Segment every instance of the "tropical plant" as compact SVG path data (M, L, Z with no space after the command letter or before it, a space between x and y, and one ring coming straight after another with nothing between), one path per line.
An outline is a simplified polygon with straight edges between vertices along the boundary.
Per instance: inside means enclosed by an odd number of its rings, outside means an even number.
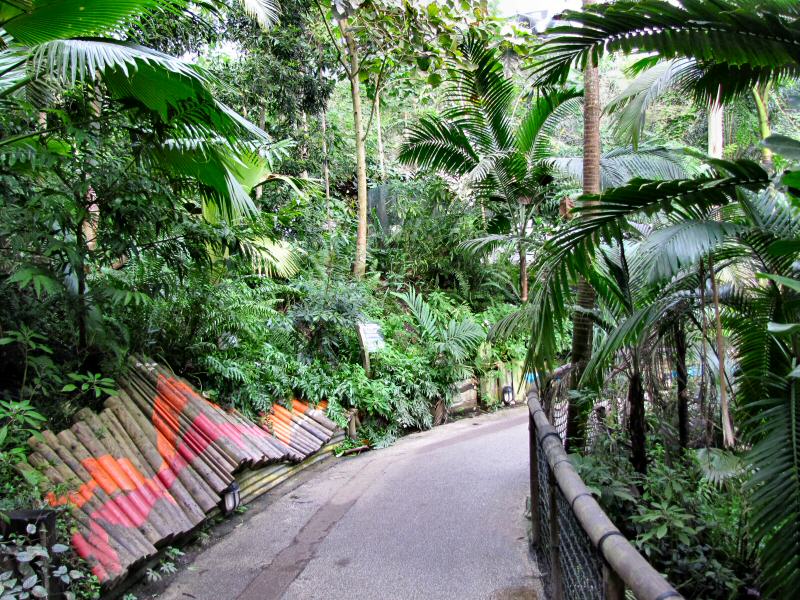
M581 92L574 90L549 90L538 95L530 102L520 119L515 114L519 94L512 80L506 76L498 50L489 46L486 40L473 30L464 36L459 45L464 59L451 62L451 69L457 76L447 84L445 91L448 107L441 114L424 117L410 129L399 156L401 162L458 177L462 186L482 203L504 216L510 231L481 237L467 245L474 249L500 244L512 245L518 254L520 273L520 299L525 303L528 298L527 256L540 241L529 225L550 191L549 185L556 170L579 180L583 178L582 158L553 157L551 136L563 118L580 107ZM632 152L621 149L605 155L602 165L606 185L617 185L636 176L667 179L682 175L679 161L666 150Z
M774 79L795 76L800 72L796 50L800 35L800 16L796 4L779 0L756 2L749 0L686 0L676 3L660 0L626 1L587 5L580 11L566 11L559 17L562 23L550 30L551 35L539 50L539 61L533 70L538 83L553 85L567 80L572 65L582 67L612 51L652 53L646 61L650 64L679 57L694 59L693 64L681 63L681 88L706 103L711 100L722 100L750 92L755 86Z
M729 331L738 359L734 382L740 414L740 435L754 445L749 457L755 470L751 483L753 512L752 527L765 540L761 557L766 587L781 596L788 588L783 583L800 575L799 566L783 559L795 551L797 504L787 499L800 497L796 478L785 474L797 472L797 460L789 440L796 434L792 378L793 352L782 339L768 332L767 321L794 319L795 259L799 221L791 192L766 189L771 179L755 163L712 161L716 174L668 183L637 182L579 201L575 220L547 244L548 257L541 265L541 284L532 300L534 329L531 357L539 365L545 364L555 343L548 329L568 317L564 307L570 304L568 283L581 272L589 279L605 306L619 306L626 296L608 297L610 274L599 267L603 239L639 238L645 217L652 229L646 228L635 264L631 259L628 281L637 281L652 292L611 331L596 350L584 376L584 383L596 375L599 364L611 365L616 352L629 344L641 344L649 335L662 329L663 319L678 307L697 309L702 292L698 290L697 263L708 258L739 272L739 283L720 289L724 327ZM755 283L755 274L762 272L767 284ZM724 219L720 221L712 217L721 205ZM702 278L698 287L705 290L709 284ZM792 145L782 139L784 153ZM793 173L784 177L784 182L793 182ZM793 330L772 326L774 332ZM782 498L779 510L774 499Z

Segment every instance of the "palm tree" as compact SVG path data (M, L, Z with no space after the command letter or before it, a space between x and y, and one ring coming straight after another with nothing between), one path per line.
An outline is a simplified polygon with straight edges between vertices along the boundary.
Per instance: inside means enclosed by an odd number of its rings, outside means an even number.
M597 292L605 309L618 316L593 355L582 377L582 385L602 385L603 377L616 362L619 352L632 352L653 335L661 335L679 308L685 315L699 309L703 290L709 290L709 280L697 278L697 264L711 257L719 264L737 269L737 282L720 288L723 324L730 333L736 359L734 385L739 403L740 438L753 447L746 457L754 472L750 484L755 534L763 539L761 558L765 587L777 597L790 597L800 580L800 453L796 452L800 431L797 402L797 334L800 320L796 264L800 251L800 217L788 190L770 189L771 179L759 165L748 161L712 161L714 174L666 183L640 181L578 201L576 220L548 242L540 268L540 283L532 297L534 329L533 361L546 362L546 352L553 342L550 331L568 318L569 282L584 274ZM629 252L628 277L616 277L610 264L616 265L617 275L624 274L619 257L609 261L610 251L602 251L603 239L617 239L624 234L630 239L642 238L635 253ZM780 139L772 150L794 148L800 158L799 146ZM650 221L652 230L642 237L642 218ZM723 210L723 220L718 220L713 213ZM626 287L618 282L639 282Z
M410 129L399 155L400 161L420 168L443 172L458 179L481 203L501 208L496 211L515 216L511 220L513 230L507 235L486 236L469 244L474 249L490 244L513 243L518 254L520 267L520 298L524 304L528 299L528 275L527 258L532 241L529 223L533 212L544 199L555 170L569 177L582 177L583 169L579 159L553 158L550 145L553 130L564 118L579 109L582 94L575 89L547 90L534 99L523 116L517 120L514 113L518 93L512 80L506 76L498 52L476 33L470 31L461 41L459 47L467 64L451 64L456 78L448 84L446 95L449 106L442 114L424 117ZM652 177L675 177L682 173L675 158L665 151L650 152L643 149L637 153L619 150L604 157L603 166L607 183L618 184L645 173Z

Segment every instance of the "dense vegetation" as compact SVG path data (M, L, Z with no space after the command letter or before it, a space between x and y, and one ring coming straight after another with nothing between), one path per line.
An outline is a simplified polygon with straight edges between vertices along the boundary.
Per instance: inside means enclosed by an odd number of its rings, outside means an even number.
M630 1L587 6L541 37L492 14L482 2L384 3L234 1L128 0L124 2L0 0L0 359L0 511L40 504L39 481L16 470L35 431L66 427L80 408L101 406L130 355L152 356L188 379L215 401L254 416L293 397L328 402L329 415L343 425L353 413L360 424L357 444L386 445L407 431L428 428L443 420L462 379L490 381L525 358L552 413L566 413L566 441L577 465L613 519L687 598L790 597L800 585L800 422L797 399L800 224L800 89L800 14L793 2L736 0ZM387 345L364 370L355 324L366 321L381 323ZM69 554L70 589L81 598L96 595L96 586ZM484 386L483 407L495 408L498 395Z

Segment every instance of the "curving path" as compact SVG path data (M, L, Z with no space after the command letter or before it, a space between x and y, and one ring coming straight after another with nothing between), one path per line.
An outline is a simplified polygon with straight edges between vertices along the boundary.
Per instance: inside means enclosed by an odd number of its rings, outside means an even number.
M301 476L291 489L280 487L263 502L257 502L223 539L194 558L158 597L173 600L284 600L488 599L501 600L536 598L533 566L528 557L524 504L528 490L527 409L523 407L462 421L404 438L390 448L328 463Z

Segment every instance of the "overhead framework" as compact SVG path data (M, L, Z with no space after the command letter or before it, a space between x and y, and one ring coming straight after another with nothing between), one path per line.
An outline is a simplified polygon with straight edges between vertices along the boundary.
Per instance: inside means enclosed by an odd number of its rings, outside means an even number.
M257 423L234 411L224 409L201 396L190 384L157 364L143 359L130 359L127 372L118 382L119 394L107 400L100 414L84 409L78 413L79 420L71 428L56 434L49 430L29 440L32 451L28 462L43 474L49 487L47 498L51 506L68 506L78 526L70 541L77 554L88 561L99 580L110 587L175 538L189 532L218 509L223 492L237 479L245 502L261 494L307 464L325 455L344 435L323 412L299 400L292 400L287 407L276 405Z

